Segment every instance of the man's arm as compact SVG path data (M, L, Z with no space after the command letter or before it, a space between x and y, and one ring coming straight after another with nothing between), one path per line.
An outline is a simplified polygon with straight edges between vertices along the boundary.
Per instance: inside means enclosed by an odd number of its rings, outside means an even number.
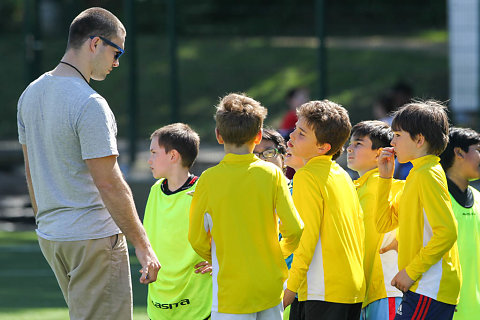
M142 266L142 275L140 278L140 283L147 284L156 280L158 271L161 266L151 246L144 229L137 214L130 188L124 179L120 171L115 155L99 158L85 160L87 165L104 203L115 222L135 248L136 255Z
M35 196L30 172L28 154L26 145L22 144L22 148L24 159L25 167L25 171L28 189L29 194L31 201L33 212L35 217L37 215L38 209Z

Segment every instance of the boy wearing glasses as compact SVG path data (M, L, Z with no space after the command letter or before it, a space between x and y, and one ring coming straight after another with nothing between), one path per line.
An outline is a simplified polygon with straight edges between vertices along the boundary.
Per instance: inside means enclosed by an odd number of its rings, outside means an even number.
M256 101L242 94L229 94L220 101L215 117L217 142L224 145L226 155L218 165L208 169L201 175L194 194L190 210L190 219L189 240L194 250L203 258L212 263L213 273L213 286L212 319L282 319L282 287L287 275L287 269L284 259L297 247L303 228L294 206L282 170L276 166L261 160L252 154L254 148L262 139L262 126L267 110ZM284 237L279 244L278 238L279 226L277 218L281 220L280 231Z
M359 320L361 307L365 292L365 285L363 267L363 242L364 236L362 212L355 188L350 177L333 159L341 153L343 146L350 134L351 126L347 112L342 106L330 101L309 101L298 108L296 128L290 135L288 145L290 153L303 159L306 164L296 172L293 181L293 199L296 207L305 224L305 228L297 250L295 250L284 297L284 306L290 305L298 292L298 300L303 302L304 319Z

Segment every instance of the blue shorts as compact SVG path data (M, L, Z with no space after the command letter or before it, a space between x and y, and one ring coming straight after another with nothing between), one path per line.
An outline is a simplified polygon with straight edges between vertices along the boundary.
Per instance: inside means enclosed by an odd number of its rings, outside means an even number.
M422 295L409 291L404 294L401 304L396 313L395 320L411 319L414 320L452 320L456 305L454 305L443 303L423 295Z
M369 304L364 308L362 309L361 313L360 320L393 320L395 316L397 310L402 300L402 297L388 297L390 298L385 298L377 300Z

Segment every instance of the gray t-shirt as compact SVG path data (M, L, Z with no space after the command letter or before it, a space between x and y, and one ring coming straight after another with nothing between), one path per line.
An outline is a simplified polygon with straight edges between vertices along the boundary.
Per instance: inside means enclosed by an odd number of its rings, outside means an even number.
M32 183L38 208L36 219L38 235L48 240L59 241L71 241L104 238L120 232L103 202L86 164L85 159L99 158L118 154L116 139L116 124L114 116L105 99L98 94L81 78L53 76L49 73L45 73L27 87L19 99L17 119L18 123L19 142L27 146Z

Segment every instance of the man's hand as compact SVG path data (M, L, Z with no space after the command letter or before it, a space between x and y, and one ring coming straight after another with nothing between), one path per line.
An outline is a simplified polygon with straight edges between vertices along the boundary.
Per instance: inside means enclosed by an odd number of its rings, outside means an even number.
M398 252L398 241L396 238L389 243L389 244L382 248L380 248L379 253L382 254L392 250L396 250L394 251Z
M394 149L395 148L391 147L380 148L380 153L377 160L379 171L379 176L382 178L388 179L393 177L394 169L395 158L394 157Z
M284 294L283 301L283 305L284 309L288 306L294 301L296 294L296 293L288 289L285 289Z
M212 266L209 262L205 261L202 261L194 266L195 270L195 273L202 273L200 274L209 273L211 276L212 274Z
M158 272L161 266L152 248L148 247L145 251L137 248L135 249L136 255L138 259L142 266L142 268L140 271L142 274L140 278L140 283L147 284L156 281Z
M414 280L411 279L408 275L404 268L402 270L398 272L392 280L390 284L403 292L407 292L412 285L414 284Z

